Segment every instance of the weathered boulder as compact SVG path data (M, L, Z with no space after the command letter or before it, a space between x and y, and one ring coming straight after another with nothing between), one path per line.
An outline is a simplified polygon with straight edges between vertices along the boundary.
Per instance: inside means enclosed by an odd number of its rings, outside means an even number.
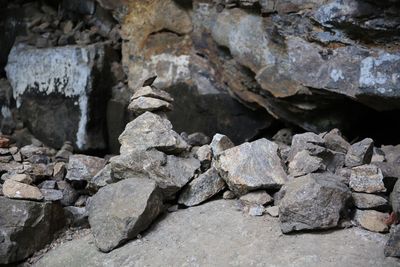
M108 186L101 188L96 195L93 196L89 206L89 221L95 240L96 245L102 252L108 252L129 240L135 238L141 231L145 230L160 213L163 207L162 198L155 182L149 179L130 178Z
M117 180L126 179L133 177L145 178L154 180L160 188L165 196L171 197L190 181L194 176L196 171L200 168L200 161L192 157L186 158L182 158L171 155L167 155L162 152L153 149L148 151L134 151L127 154L114 157L110 160L111 168L112 178Z
M64 227L65 221L62 209L59 205L47 202L37 202L21 200L14 200L3 197L0 197L0 260L0 264L14 264L25 259L51 242L54 238L57 232Z
M212 197L224 189L225 183L223 179L219 175L215 168L212 168L200 175L189 183L183 190L179 196L178 203L183 204L186 206L194 206L199 204L203 202Z
M351 146L348 151L345 162L346 166L351 167L359 166L365 164L369 164L371 161L373 153L373 145L374 143L372 139L368 138L365 139L352 145Z
M385 184L384 184L382 172L379 168L374 165L363 165L356 167L352 168L351 173L350 180L349 184L350 188L357 192L375 193L380 192L386 192Z
M84 181L88 182L105 166L106 162L103 158L78 154L76 154L69 157L69 161L67 169L67 173L65 178L70 181Z
M153 148L168 153L178 153L188 149L188 144L183 140L181 136L172 130L172 124L168 120L150 112L146 112L127 124L124 132L120 135L119 140L121 144L120 152L122 155L130 153L134 151L147 150Z
M385 197L377 195L364 193L352 193L353 201L355 205L358 209L378 209L387 208L389 203L388 204L388 200Z
M5 196L9 198L19 199L36 200L38 201L43 200L43 195L39 189L37 187L33 186L23 183L9 179L4 182L3 187L3 191L2 189L4 196Z
M142 96L135 99L134 98L130 104L129 103L128 110L129 110L133 112L137 115L139 115L147 111L153 111L151 112L159 111L164 112L172 110L172 105L168 102L161 99L159 99L155 98Z
M356 210L355 216L354 218L357 224L366 229L370 231L377 232L386 232L389 230L389 226L384 222L388 219L389 214L373 210Z
M260 139L250 143L247 142L243 144L224 151L218 155L215 164L221 176L226 182L231 190L235 192L238 195L242 195L257 189L273 189L280 188L288 179L282 165L281 160L278 155L278 146L274 143L265 139Z
M73 141L74 146L81 150L94 149L102 149L106 147L103 134L104 130L107 97L110 84L107 65L109 59L107 46L102 43L85 46L69 46L40 49L21 44L15 45L10 53L6 70L21 117L34 135L43 140L53 147L61 147L66 140ZM58 125L63 122L63 128Z
M311 174L294 179L282 188L284 192L284 196L279 202L279 217L281 229L283 233L288 233L294 231L317 229L323 229L332 228L338 226L339 222L346 210L346 206L351 197L351 193L347 186L333 176L329 175L318 175Z
M165 91L155 88L157 87L147 86L146 86L138 88L132 97L131 96L131 101L132 101L141 97L152 98L159 99L168 102L173 102L174 100L170 95L170 94Z

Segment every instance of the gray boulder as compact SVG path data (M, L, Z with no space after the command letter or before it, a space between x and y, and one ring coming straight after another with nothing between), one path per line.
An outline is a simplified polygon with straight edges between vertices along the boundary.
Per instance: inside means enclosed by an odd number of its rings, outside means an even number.
M305 150L301 150L303 151L298 152L289 163L289 174L295 177L302 176L319 170L323 170L327 167L323 164L323 159L319 158L320 157L311 156L309 151Z
M226 136L221 134L215 134L210 145L213 153L214 155L215 156L230 148L234 147L234 143Z
M150 112L146 112L127 124L124 132L120 135L119 140L121 145L120 152L122 155L133 152L133 151L146 150L154 148L167 153L178 153L187 149L188 145L179 134L172 130L172 124L168 120Z
M163 112L172 110L172 104L166 101L159 99L150 97L146 97L142 96L135 99L134 98L130 104L129 103L128 110L129 110L133 112L137 115L143 114L144 112L148 111L155 112L155 111L159 112L159 111Z
M64 141L69 140L73 142L74 146L81 150L94 149L104 149L106 145L105 138L103 134L104 130L107 98L105 97L111 81L107 64L109 57L107 47L103 42L86 46L68 46L39 49L21 44L16 44L10 52L6 69L7 76L12 86L14 95L22 119L34 135L40 139L46 141L50 146L59 148L63 145ZM59 127L61 121L64 127Z
M48 202L37 202L21 200L14 200L3 197L0 197L0 260L0 265L5 264L15 264L25 259L51 242L55 237L58 231L64 227L65 221L62 209L59 205Z
M373 147L374 143L372 139L368 138L365 139L352 145L351 146L348 151L346 155L345 164L348 167L353 167L371 163L371 161L373 153Z
M171 155L167 155L162 152L153 149L148 151L134 151L130 153L111 158L110 162L112 171L112 178L117 180L126 179L133 177L145 178L154 180L160 188L166 197L171 197L190 181L194 176L195 172L200 168L200 161L192 157L186 158L182 158Z
M278 155L278 146L274 143L265 139L260 139L250 143L246 143L227 150L218 155L215 164L221 176L227 183L231 191L238 195L242 195L257 189L273 189L280 188L288 179L282 165L281 160Z
M334 129L329 132L323 135L323 139L325 140L325 146L329 149L338 152L346 154L350 147L350 145L342 136L339 130L338 129Z
M386 244L384 249L384 253L386 257L400 257L400 225L395 225L397 226L392 227L389 238Z
M68 226L72 227L79 228L89 227L88 215L88 211L86 207L82 207L68 206L69 207L64 207L64 212Z
M329 175L318 175L310 174L295 179L291 181L282 188L284 192L284 196L279 202L279 214L280 226L283 233L288 233L294 231L317 229L326 229L338 226L340 220L346 209L346 206L351 197L351 193L347 186L333 176Z
M102 169L103 169L106 163L104 159L97 157L78 154L70 156L67 170L66 179L70 181L84 181L88 182Z
M134 238L141 232L147 228L163 209L162 197L154 181L147 179L130 178L108 186L101 188L96 195L93 196L89 206L89 221L95 240L96 245L102 252L108 252L121 245L129 240Z
M132 97L131 96L131 101L132 101L141 97L146 97L158 99L163 100L167 102L173 102L174 100L170 95L170 94L165 91L155 88L157 87L149 86L145 86L136 90L136 91Z
M297 134L293 136L291 148L288 157L288 161L289 161L293 160L297 153L298 153L303 150L307 150L312 156L316 156L326 151L324 139L320 136L316 134L309 132L301 134Z
M186 206L194 206L199 204L214 196L225 188L225 183L223 179L219 175L215 168L212 168L200 175L188 184L183 190L178 199L178 203L183 204Z

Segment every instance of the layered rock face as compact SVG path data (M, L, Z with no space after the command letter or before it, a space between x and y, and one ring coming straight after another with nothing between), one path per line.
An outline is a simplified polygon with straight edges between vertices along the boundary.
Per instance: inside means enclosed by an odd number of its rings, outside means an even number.
M338 127L345 129L361 114L367 112L367 106L378 111L399 109L398 99L400 54L398 50L399 6L394 2L386 1L382 2L349 0L311 1L210 1L196 0L189 4L185 1L173 1L151 0L145 1L121 1L112 5L105 1L101 1L104 6L116 8L115 13L123 9L126 15L121 19L123 43L123 63L128 73L130 86L135 89L151 74L156 73L160 77L156 85L185 95L189 87L197 96L206 97L230 94L248 105L265 108L272 116L283 119L312 131L320 131ZM247 122L245 126L257 128L259 124Z

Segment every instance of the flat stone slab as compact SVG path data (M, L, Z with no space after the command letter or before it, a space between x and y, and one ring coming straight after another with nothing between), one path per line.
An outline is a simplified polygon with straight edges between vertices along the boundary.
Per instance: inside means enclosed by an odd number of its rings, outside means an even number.
M278 223L278 219L269 216L251 217L237 210L236 201L228 200L217 200L198 206L168 214L155 223L142 237L106 254L99 252L95 246L91 235L65 243L59 247L46 254L36 265L37 267L80 266L143 266L311 266L364 266L400 266L400 262L394 258L384 258L383 250L388 236L376 233L371 233L359 228L353 228L341 230L298 234L294 235L282 235Z

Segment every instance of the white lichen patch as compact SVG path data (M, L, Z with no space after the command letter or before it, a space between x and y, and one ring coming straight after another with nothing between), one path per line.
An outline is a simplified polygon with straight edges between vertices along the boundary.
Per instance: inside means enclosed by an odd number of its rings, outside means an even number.
M23 95L28 92L47 95L54 94L59 94L69 98L78 98L78 102L80 110L80 119L76 139L76 144L79 148L83 148L86 142L86 130L88 106L88 96L92 89L92 73L95 63L96 56L104 57L104 50L100 50L94 46L81 47L77 46L71 46L43 49L39 49L21 44L12 47L6 68L7 76L13 89L13 94L17 103L17 107L20 107Z
M380 86L389 83L394 84L398 83L398 79L393 79L393 77L399 77L400 70L394 69L396 73L381 71L377 68L384 63L397 63L400 59L400 55L387 53L382 53L377 57L367 57L361 61L360 68L360 74L359 83L361 87L365 87Z
M338 69L340 70L336 69L333 69L330 74L330 77L336 82L340 80L343 80L344 78L342 71L343 70Z

